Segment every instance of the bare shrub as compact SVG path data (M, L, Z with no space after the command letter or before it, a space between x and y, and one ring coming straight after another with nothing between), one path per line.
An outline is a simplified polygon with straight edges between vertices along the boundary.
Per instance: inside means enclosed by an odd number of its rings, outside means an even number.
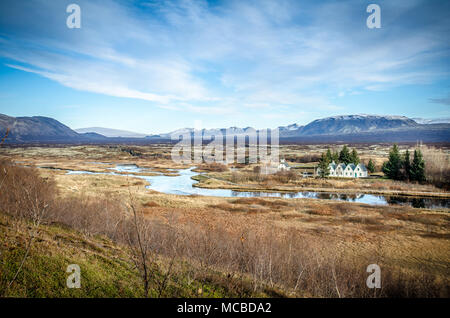
M0 205L3 211L11 215L20 219L27 219L31 220L42 219L44 213L48 208L49 204L53 202L56 194L56 188L52 179L44 179L40 177L36 169L32 167L19 167L8 161L2 161L0 164L0 179L2 183L2 194L0 197Z
M211 172L221 172L228 171L228 167L226 165L219 163L203 163L205 164L201 164L196 168L199 170L201 170Z
M361 216L350 216L342 218L346 221L354 223L358 223L372 225L382 225L382 223L380 219L375 217Z
M450 155L446 153L441 149L439 149L432 147L422 146L421 149L425 163L425 171L426 179L437 186L446 188L446 189L450 188Z
M151 271L155 260L155 256L149 248L149 244L151 241L149 237L151 232L149 227L149 223L145 221L142 211L138 209L134 197L129 189L129 209L131 212L131 216L126 220L125 227L125 238L130 248L132 255L132 259L141 276L144 290L144 296L148 298L150 289Z
M318 162L320 158L320 154L311 154L310 153L300 156L291 156L287 155L286 154L285 159L292 162L301 163L305 163Z
M261 166L255 166L252 171L233 171L231 174L231 182L236 183L241 183L256 182L261 184L276 183L280 183L285 184L293 181L297 179L297 173L291 170L285 171L278 171L273 174L265 174L261 173Z
M0 290L0 294L5 293L12 285L21 271L30 252L33 241L39 230L40 225L46 216L50 205L54 199L56 190L54 182L48 179L47 180L40 177L34 168L28 168L18 167L9 161L0 161L0 175L2 195L0 197L0 206L2 211L12 216L16 222L27 222L28 236L26 240L25 252L16 271L12 278L6 285L6 287Z
M296 179L296 175L297 176L295 172L291 170L287 170L289 171L279 171L275 174L270 176L272 177L272 179L280 183L288 183Z
M125 217L125 207L117 200L112 198L100 197L93 198L91 197L72 197L62 198L53 204L49 217L49 221L66 225L76 229L87 236L104 235L114 240L118 240L120 235Z
M142 205L145 207L157 207L161 206L157 203L153 201L149 201L145 203Z

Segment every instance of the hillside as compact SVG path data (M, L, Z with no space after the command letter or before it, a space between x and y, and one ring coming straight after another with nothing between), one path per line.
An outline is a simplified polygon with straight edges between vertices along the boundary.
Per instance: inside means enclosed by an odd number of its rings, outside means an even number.
M74 140L82 138L84 137L55 119L41 116L25 117L11 117L6 115L0 114L0 131L3 135L7 128L11 129L7 141L23 142L36 141L57 141Z
M87 236L64 225L41 225L38 233L33 242L31 250L22 270L8 290L6 288L7 283L12 279L25 253L29 230L26 222L17 221L9 216L0 212L0 297L108 297L143 297L143 289L139 274L135 269L128 247L120 246L104 236ZM198 297L198 289L202 287L202 297L238 297L237 292L229 290L222 273L210 271L206 273L209 283L205 285L205 281L189 280L190 265L176 263L176 271L170 278L163 297ZM66 288L66 280L70 274L65 272L68 264L79 264L81 271L81 288ZM247 296L267 297L267 294L258 293L253 295L249 286L247 292ZM158 297L157 287L153 286L150 291L150 297ZM160 270L167 272L168 262L160 261ZM239 284L243 282L237 281L232 284ZM161 271L155 275L162 275Z

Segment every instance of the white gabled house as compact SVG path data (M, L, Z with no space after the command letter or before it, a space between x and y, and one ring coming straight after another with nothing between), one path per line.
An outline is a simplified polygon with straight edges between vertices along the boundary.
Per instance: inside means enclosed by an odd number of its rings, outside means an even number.
M281 159L280 163L278 165L278 170L290 170L290 166L289 165L285 160L286 159Z
M354 173L355 171L355 177L368 177L368 171L364 164L360 163L355 167Z
M342 163L341 163L336 166L336 172L335 176L338 177L343 177L344 175L344 171L346 167L346 165Z
M352 163L351 163L347 165L344 171L344 173L343 177L349 178L354 177L354 173L355 165Z
M357 178L369 177L368 176L368 172L364 164L361 163L355 166L353 163L346 165L342 163L336 165L335 162L333 162L329 164L329 176L334 177ZM320 168L318 168L316 174L319 175L320 173Z
M337 166L334 161L329 165L329 176L336 176L336 170Z
M261 167L261 174L267 175L270 174L274 174L280 171L286 171L290 170L291 167L290 166L284 159L281 159L279 163L268 161L270 162L265 162Z

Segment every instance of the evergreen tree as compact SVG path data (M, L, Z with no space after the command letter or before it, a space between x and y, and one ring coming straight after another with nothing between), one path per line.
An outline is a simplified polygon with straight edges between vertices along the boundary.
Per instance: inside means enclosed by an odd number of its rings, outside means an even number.
M411 180L411 167L410 158L410 154L408 150L406 150L406 151L403 162L404 175L406 180Z
M339 152L337 151L333 151L332 156L332 161L336 162L334 163L339 163Z
M322 154L321 158L319 161L318 170L319 168L319 176L322 178L324 178L329 175L329 162L327 159L327 158L326 154Z
M383 166L383 171L388 178L396 180L401 180L402 178L401 167L402 169L402 160L399 151L398 147L395 143L393 147L390 151L389 156L389 161L385 164Z
M381 171L385 173L386 174L387 167L388 161L384 161L386 162L383 162L381 169Z
M330 150L331 149L327 149L326 155L326 159L329 160L327 161L331 163L333 161L332 154Z
M411 180L422 182L426 180L425 173L425 163L424 161L420 150L415 150L414 152L414 156L411 169Z
M373 162L372 159L371 160L370 158L368 163L367 168L370 173L374 173L375 171L375 167Z
M339 154L339 162L342 163L346 164L346 165L352 162L351 154L350 153L346 145L344 145L344 146L340 153Z
M351 161L349 162L356 164L354 165L358 165L360 161L359 157L356 150L357 149L353 149L350 155L350 156Z

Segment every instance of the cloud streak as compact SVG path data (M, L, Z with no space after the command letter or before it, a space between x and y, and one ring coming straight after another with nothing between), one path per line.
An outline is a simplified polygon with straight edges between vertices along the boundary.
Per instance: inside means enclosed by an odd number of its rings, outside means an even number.
M430 98L429 101L433 103L441 104L446 105L450 105L450 93L447 97L441 98Z
M2 1L0 13L0 56L9 60L8 66L48 78L73 89L119 97L146 100L156 107L200 113L228 114L237 108L275 110L284 107L305 111L338 111L342 109L332 102L333 98L354 92L387 90L397 86L429 83L449 76L448 71L443 71L442 62L448 61L450 48L446 40L450 27L444 10L436 10L440 4L423 1L381 1L383 27L379 30L370 30L365 27L366 11L359 1L326 2L270 1L228 1L213 3L186 0L176 1L121 2L109 1L77 1L82 10L82 28L76 31L66 28L64 3L44 1L28 2Z

